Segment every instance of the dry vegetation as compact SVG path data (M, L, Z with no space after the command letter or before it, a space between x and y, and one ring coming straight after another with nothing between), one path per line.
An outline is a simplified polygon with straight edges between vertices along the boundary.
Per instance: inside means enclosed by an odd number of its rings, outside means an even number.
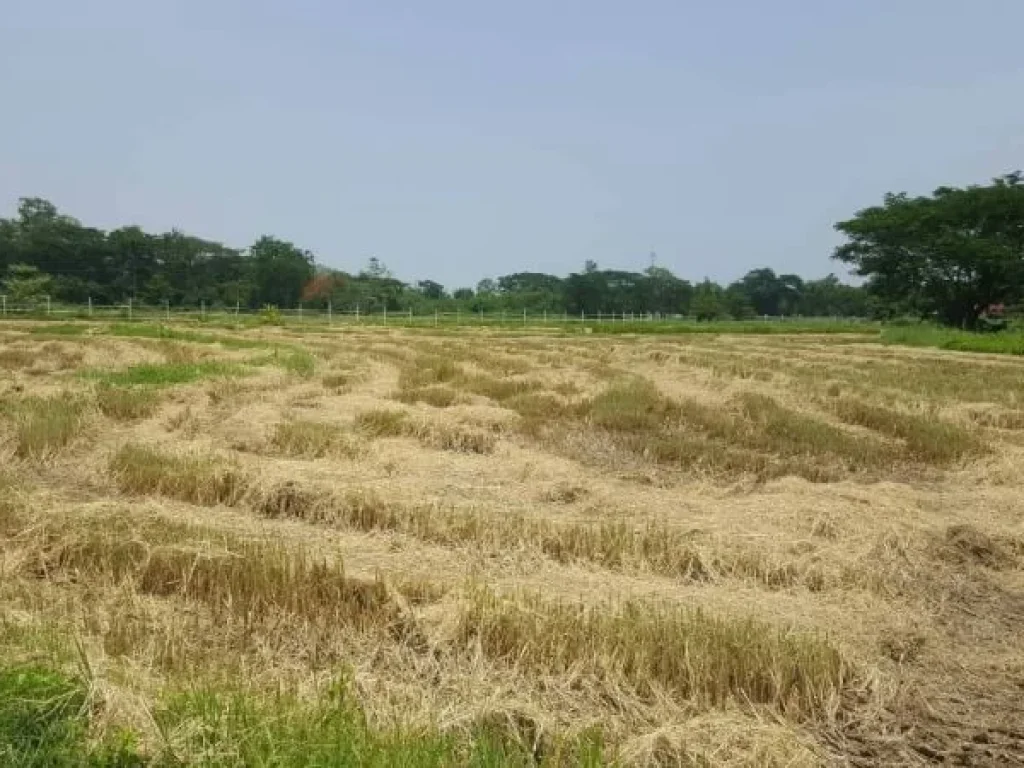
M1024 360L881 346L846 337L603 337L578 335L252 329L211 333L102 324L49 337L27 326L0 328L0 699L0 748L0 760L13 764L86 764L325 765L813 765L1024 764L1024 505L1019 468L1024 455Z

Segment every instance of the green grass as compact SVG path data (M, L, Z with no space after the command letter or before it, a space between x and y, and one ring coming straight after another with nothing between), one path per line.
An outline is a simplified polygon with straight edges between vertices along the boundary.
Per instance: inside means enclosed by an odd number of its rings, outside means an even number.
M89 735L89 712L85 687L80 681L42 665L18 665L0 668L0 764L14 768L126 768L145 765L135 748L134 741L128 734L116 733L98 743Z
M309 351L302 349L295 349L279 355L275 349L276 363L281 367L290 373L303 377L307 377L312 376L316 368L316 359Z
M108 335L119 337L164 339L204 344L218 344L228 348L245 349L262 349L268 347L267 343L259 340L239 338L209 334L158 324L152 324L141 322L130 324L115 324L108 327L104 332Z
M801 319L783 320L773 318L768 320L722 320L703 322L691 320L669 320L584 323L582 327L591 329L591 333L606 334L671 335L706 334L782 335L789 334L859 334L869 336L878 334L878 324L861 321L834 321L830 319Z
M116 370L95 369L82 372L83 376L113 387L147 387L158 388L190 383L202 379L220 376L236 376L245 375L246 369L239 364L211 361L209 362L185 363L143 364Z
M314 702L304 702L287 692L260 700L246 695L199 691L177 696L155 717L165 731L186 722L199 722L204 727L188 729L184 752L205 755L209 765L301 767L306 766L365 766L421 768L461 765L487 767L536 765L530 746L509 729L500 729L487 722L472 725L465 733L402 729L372 730L344 680L334 684ZM556 744L541 765L603 765L600 739L584 737L575 743Z
M53 335L60 336L79 336L88 333L94 327L87 324L62 323L43 326L34 326L28 330L32 335L38 335L49 336Z
M1024 330L1018 327L995 333L977 333L927 324L917 325L895 325L883 327L881 341L886 344L936 348L951 350L1018 355L1024 355Z
M0 668L0 764L14 768L160 768L198 766L242 768L248 766L342 768L361 766L428 768L462 765L483 768L506 766L596 766L605 764L600 736L588 733L574 740L552 741L539 762L534 759L533 746L511 728L484 719L461 731L442 732L436 729L373 729L343 676L311 700L286 691L261 696L250 692L197 688L163 693L152 713L161 733L175 734L173 750L158 746L146 751L131 731L114 729L96 739L85 681L42 665L19 665Z

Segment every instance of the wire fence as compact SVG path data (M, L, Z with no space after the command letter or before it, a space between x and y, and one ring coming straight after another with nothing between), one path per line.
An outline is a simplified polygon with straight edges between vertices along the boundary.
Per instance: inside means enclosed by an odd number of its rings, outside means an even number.
M693 316L643 312L566 312L516 310L476 311L430 309L426 311L410 309L391 311L384 308L368 312L359 307L336 309L331 306L259 309L238 306L182 306L141 304L130 301L122 304L95 304L90 301L83 305L58 304L48 300L14 303L0 295L0 319L77 320L100 320L167 322L178 320L236 322L250 324L257 322L291 324L410 326L539 326L668 323L698 323L699 319ZM826 317L766 316L743 319L749 323L794 324L869 324L865 318L836 316Z

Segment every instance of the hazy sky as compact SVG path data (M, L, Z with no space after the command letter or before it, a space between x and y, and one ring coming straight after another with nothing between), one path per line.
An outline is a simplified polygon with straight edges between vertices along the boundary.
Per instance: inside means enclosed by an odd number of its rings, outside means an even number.
M174 227L243 247L265 232L292 240L331 266L355 270L375 254L404 279L435 278L452 288L521 269L567 274L591 259L608 268L643 269L653 246L661 264L690 279L732 279L758 265L815 276L843 269L828 258L837 240L831 225L893 190L928 192L938 185L979 182L1024 166L1024 3L1019 0L497 0L344 1L0 0L0 215L13 215L18 196L45 196L67 213L105 229L133 222L158 232Z

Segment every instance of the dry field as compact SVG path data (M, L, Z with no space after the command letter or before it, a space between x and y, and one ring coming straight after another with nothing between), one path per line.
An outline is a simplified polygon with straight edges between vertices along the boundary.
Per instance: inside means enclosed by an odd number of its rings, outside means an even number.
M853 337L690 336L686 338L310 329L190 330L140 326L0 325L0 687L24 672L81 682L86 745L111 744L159 764L648 765L1024 765L1024 359L871 345Z

